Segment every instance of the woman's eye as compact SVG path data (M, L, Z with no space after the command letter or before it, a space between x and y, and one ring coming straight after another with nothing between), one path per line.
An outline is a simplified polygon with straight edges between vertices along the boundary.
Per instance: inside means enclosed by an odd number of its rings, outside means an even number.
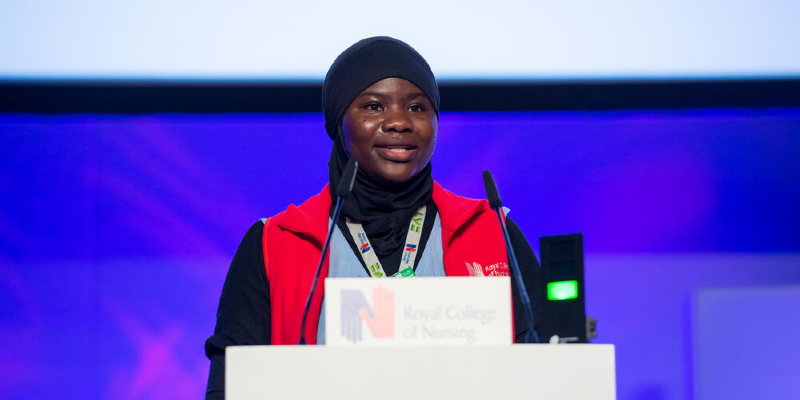
M366 107L367 110L372 111L380 111L381 107L379 104L374 104L374 103L372 104L368 104Z
M415 105L411 105L409 108L410 111L415 112L420 112L424 111L424 107L420 105L416 104Z

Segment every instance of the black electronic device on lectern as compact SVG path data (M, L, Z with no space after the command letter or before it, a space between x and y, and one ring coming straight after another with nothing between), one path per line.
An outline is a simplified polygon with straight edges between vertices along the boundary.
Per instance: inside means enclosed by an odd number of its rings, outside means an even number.
M539 290L543 297L545 326L541 329L541 342L580 343L587 343L590 338L596 336L594 329L595 320L586 317L585 310L585 303L583 241L582 233L568 235L546 236L540 238L540 252L543 278L542 283L544 287Z

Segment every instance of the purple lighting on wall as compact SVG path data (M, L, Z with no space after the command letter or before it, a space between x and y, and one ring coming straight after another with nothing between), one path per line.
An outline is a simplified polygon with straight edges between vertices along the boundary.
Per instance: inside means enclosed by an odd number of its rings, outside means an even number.
M204 394L208 363L203 354L203 341L212 333L217 303L227 266L245 230L260 217L268 217L319 192L326 181L330 144L320 115L0 115L0 342L10 344L0 362L0 398L110 398L119 399L198 398ZM442 113L433 165L434 177L448 189L472 197L483 197L481 170L491 169L506 204L538 254L538 236L582 232L585 236L587 313L599 319L599 342L616 344L619 399L680 399L693 397L691 301L699 290L710 287L800 283L800 208L800 109L765 109L570 113Z

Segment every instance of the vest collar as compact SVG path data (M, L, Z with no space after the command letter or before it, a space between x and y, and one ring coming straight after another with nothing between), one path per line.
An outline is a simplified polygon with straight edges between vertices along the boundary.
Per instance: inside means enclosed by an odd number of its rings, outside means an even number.
M459 196L443 188L435 181L432 196L434 202L437 206L440 216L442 229L454 233L461 229L468 221L481 212L490 209L487 199L473 199Z
M312 197L299 206L290 205L286 211L276 216L278 226L289 231L312 238L320 248L324 243L327 234L329 217L332 200L329 185L326 185L320 193ZM441 187L438 182L434 182L432 198L438 209L443 230L456 232L473 217L483 211L489 209L488 200L478 200L459 196Z
M324 243L327 233L330 210L332 201L329 185L325 185L322 191L318 194L310 198L299 206L290 205L284 212L276 216L278 226L289 231L302 235L308 236L316 242L317 246L321 248Z

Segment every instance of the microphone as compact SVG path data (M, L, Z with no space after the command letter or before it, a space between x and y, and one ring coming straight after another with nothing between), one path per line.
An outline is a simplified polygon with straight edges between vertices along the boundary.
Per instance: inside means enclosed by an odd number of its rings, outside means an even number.
M523 281L521 272L513 249L505 222L501 199L496 185L490 171L484 170L482 175L490 207L496 211L503 235L510 265L516 284L528 323L528 330L524 339L524 343L539 343L538 336L534 328L534 316L527 290Z
M327 254L331 239L332 232L341 213L342 207L345 199L349 197L352 191L358 167L358 162L351 156L345 168L340 181L335 191L336 197L336 201L332 218L329 224L327 235L318 264L309 295L306 302L301 324L301 329L299 345L306 345L305 334L306 322L311 303L322 268L323 262Z

